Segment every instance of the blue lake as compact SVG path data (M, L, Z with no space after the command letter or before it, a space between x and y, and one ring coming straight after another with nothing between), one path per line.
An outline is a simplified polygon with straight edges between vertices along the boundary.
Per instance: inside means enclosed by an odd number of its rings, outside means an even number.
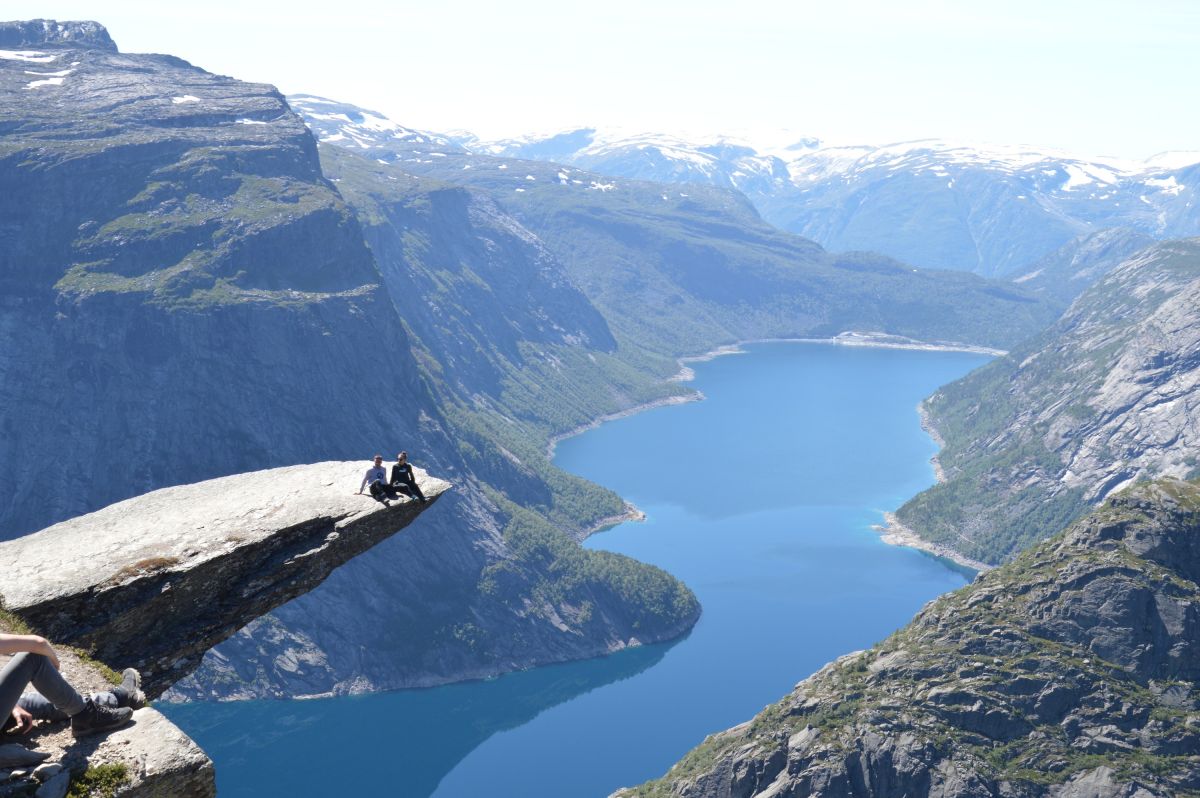
M906 622L928 599L965 584L967 576L933 557L883 544L870 526L934 480L928 460L936 448L920 428L915 405L932 391L987 361L974 354L852 348L818 344L773 343L748 346L746 352L694 365L706 401L656 409L615 421L560 443L555 463L617 491L647 513L648 519L594 535L585 545L617 551L660 566L687 582L703 604L703 617L683 641L632 649L607 657L440 688L321 700L166 706L165 712L204 747L216 763L220 796L373 794L391 796L554 798L600 796L659 775L706 735L748 719L829 660L882 639Z

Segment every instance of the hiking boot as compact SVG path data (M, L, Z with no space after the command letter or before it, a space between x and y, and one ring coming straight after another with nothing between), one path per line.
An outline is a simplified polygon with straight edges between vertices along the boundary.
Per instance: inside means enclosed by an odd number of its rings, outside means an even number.
M110 730L125 725L130 719L133 713L132 709L127 707L111 708L97 704L90 698L86 698L84 709L71 717L72 734L78 736Z
M129 707L133 709L138 709L146 706L146 698L144 693L141 689L141 677L139 671L133 668L127 668L122 672L123 679L122 684L111 691L117 699L117 707Z

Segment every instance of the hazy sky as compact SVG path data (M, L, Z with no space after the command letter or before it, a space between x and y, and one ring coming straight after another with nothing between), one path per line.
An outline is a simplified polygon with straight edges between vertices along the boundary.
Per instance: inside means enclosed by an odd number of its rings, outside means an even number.
M263 0L90 0L3 0L2 18L94 19L105 24L124 52L170 52L213 72L275 84L287 93L310 92L376 109L404 125L431 130L469 129L488 138L588 124L674 132L774 131L781 128L838 141L884 142L925 137L1057 147L1085 154L1142 158L1164 150L1200 150L1200 3L1193 0L1015 0L984 2L937 0L806 2L671 0L508 0L504 2L376 0L267 2Z

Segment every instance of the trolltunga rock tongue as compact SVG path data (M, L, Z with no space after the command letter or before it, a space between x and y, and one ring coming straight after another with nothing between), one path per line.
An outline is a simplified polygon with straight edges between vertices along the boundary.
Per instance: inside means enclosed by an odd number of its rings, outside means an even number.
M97 659L116 668L134 666L142 670L145 690L152 698L195 668L206 651L254 619L320 584L336 567L406 527L452 486L414 468L428 504L402 498L387 507L357 492L366 465L361 462L324 462L248 473L154 491L0 545L0 560L7 567L0 593L4 606L53 642L69 643L90 650Z

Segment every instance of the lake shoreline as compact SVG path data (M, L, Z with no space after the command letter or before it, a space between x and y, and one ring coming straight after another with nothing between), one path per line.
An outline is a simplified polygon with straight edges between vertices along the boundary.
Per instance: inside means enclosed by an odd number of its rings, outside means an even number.
M1004 350L958 342L928 342L896 335L874 332L846 331L832 337L818 338L769 338L749 339L732 344L723 345L701 355L680 358L680 363L710 360L721 355L742 353L741 345L763 343L806 343L829 344L852 347L949 352L961 352L999 357L1009 354Z
M641 522L647 519L646 513L626 500L622 512L598 520L585 531L584 539L593 535L607 530L627 522Z
M929 461L934 471L936 485L946 482L945 471L940 461L940 451L945 447L945 442L938 432L928 411L926 404L923 400L916 408L920 419L921 428L925 431L938 447L938 451L930 457Z
M925 351L960 352L998 356L1006 355L1007 351L956 342L928 342L882 333L848 331L828 338L768 338L748 339L721 345L700 354L676 357L679 371L664 381L681 383L693 381L695 373L687 363L706 362L722 356L746 353L742 346L761 343L813 343L855 347ZM555 449L559 442L597 427L602 424L656 408L704 400L704 395L699 390L688 394L679 394L660 398L597 417L588 422L552 436L547 443L546 451L547 459L553 460ZM939 438L926 423L922 414L922 427L941 445Z
M608 636L592 657L562 664L533 659L525 672L499 674L509 660L443 662L445 681L400 687L357 699L194 705L171 710L213 757L232 793L248 796L286 789L298 795L335 794L342 785L338 769L297 770L293 763L337 756L368 791L436 797L468 795L600 795L656 776L706 734L744 719L838 656L889 636L934 596L966 585L974 573L946 559L884 547L867 528L894 499L930 482L928 439L912 429L912 412L919 399L987 358L969 354L857 353L832 346L748 346L718 348L704 360L744 350L745 356L700 367L693 359L660 359L652 393L625 393L621 405L610 398L600 412L662 397L658 405L708 398L704 404L600 427L556 452L555 467L613 489L612 501L568 528L573 538L618 524L584 545L619 580L625 558L649 564L689 585L701 605L699 623L653 640L641 634ZM747 467L741 487L709 484L711 450ZM547 611L589 613L602 591ZM595 757L613 738L627 741L620 757ZM689 366L696 371L689 385L672 385L664 380ZM722 684L711 700L697 703L695 685ZM621 522L640 517L639 501L654 515L641 525ZM254 729L254 756L245 756L244 732ZM681 600L674 590L655 602ZM540 654L560 651L557 641ZM750 640L757 656L744 656Z
M729 344L723 344L700 354L680 356L676 360L680 370L665 381L683 383L694 380L696 372L687 364L710 361L718 357L747 353L743 346L762 343L793 343L826 344L851 347L982 354L998 357L1006 355L1007 351L956 342L926 342L885 333L847 331L825 338L768 338L748 339ZM885 543L917 549L951 561L963 567L978 571L988 570L993 567L966 557L947 547L925 541L912 530L899 523L894 513L885 513L885 525L874 525ZM550 438L546 448L546 458L552 462L557 445L562 441L596 428L605 423L657 408L704 400L702 391L695 390L690 393L664 397L601 416ZM623 512L599 519L585 530L582 540L628 521L646 521L646 514L630 502L624 500ZM940 448L945 444L934 428L922 401L917 408L922 428ZM945 482L945 473L935 453L930 459L937 483Z
M991 570L994 566L972 559L946 546L925 540L909 527L903 524L893 512L883 512L884 524L871 525L885 544L916 549L940 558L951 561L960 566L981 573Z
M689 394L674 395L631 406L626 409L603 415L569 430L551 437L547 443L546 454L548 460L553 460L557 443L596 428L607 422L622 419L642 412L661 407L677 405L702 400L705 396L697 390ZM677 379L673 376L671 380Z

